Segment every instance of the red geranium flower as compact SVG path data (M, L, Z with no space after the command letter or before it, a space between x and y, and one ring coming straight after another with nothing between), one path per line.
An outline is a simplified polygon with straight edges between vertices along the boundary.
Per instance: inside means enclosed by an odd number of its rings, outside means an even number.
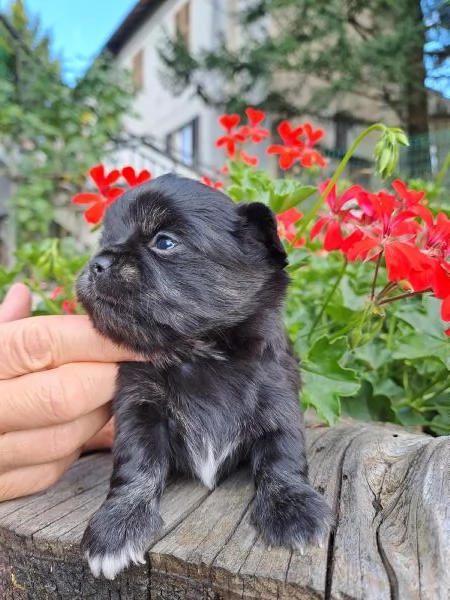
M283 145L278 144L270 145L267 149L267 154L280 154L279 163L280 168L284 170L291 168L294 163L299 161L302 166L306 168L311 168L316 164L321 167L326 166L326 161L318 151L312 148L313 144L324 136L323 130L313 130L311 124L307 123L294 129L288 121L282 121L278 127L277 130L283 142ZM300 139L302 135L305 135L306 141Z
M109 187L119 179L122 175L129 187L134 187L150 179L152 174L147 170L143 170L137 175L133 167L129 166L124 167L121 172L115 169L108 174L105 173L104 166L100 164L92 168L89 172L92 179L100 193L81 193L77 194L72 198L72 202L76 204L92 204L86 211L84 215L87 222L93 224L98 224L101 220L107 207L126 191L120 187Z
M279 154L279 165L281 169L286 170L292 167L295 162L301 157L301 152L298 148L286 146L278 145L270 145L267 149L267 154Z
M277 215L276 216L278 227L278 234L280 238L284 238L291 244L293 243L296 236L296 223L302 218L303 214L295 208L291 208ZM294 243L294 247L297 248L305 244L305 240L301 238Z
M344 241L344 237L341 230L342 224L348 220L350 216L350 209L344 207L350 202L356 199L358 195L365 193L364 189L357 185L349 187L339 198L337 195L336 185L334 185L325 199L331 213L321 216L312 228L310 234L311 240L314 240L317 235L324 231L324 241L323 246L326 251L329 251L341 249ZM317 187L322 194L329 184L329 180Z
M203 184L208 186L214 189L219 190L224 187L224 185L221 181L213 182L208 176L204 176L200 179Z
M254 109L250 107L245 110L245 111L248 118L249 124L242 127L240 131L245 137L250 139L253 143L257 144L261 142L265 139L270 136L270 131L260 126L260 125L264 120L266 116L264 111Z
M236 152L236 144L245 142L245 137L240 131L232 132L240 122L240 116L236 114L232 114L228 115L224 115L220 116L218 120L220 125L226 130L226 134L218 138L216 142L216 147L224 147L227 154L230 158L234 159Z
M350 260L360 259L367 260L376 258L383 252L390 282L408 278L413 268L421 270L430 268L428 262L421 252L412 242L419 227L418 223L410 220L416 216L414 212L405 210L395 210L399 204L395 196L382 192L377 194L370 194L365 200L365 206L370 203L378 220L364 231L365 237L351 246L348 250L347 255Z
M443 213L438 214L434 223L430 212L429 216L425 213L426 222L422 229L418 234L416 240L417 246L428 260L430 268L426 271L422 270L413 270L409 277L409 281L416 292L420 291L424 291L430 288L434 291L437 298L444 298L450 294L450 276L449 271L450 267L445 260L448 256L450 252L450 219Z
M121 188L115 187L105 191L104 195L92 193L81 193L74 196L72 202L76 204L91 204L92 206L85 211L84 215L87 222L94 225L99 223L103 217L104 214L107 207L114 202L117 198L123 194L125 190Z

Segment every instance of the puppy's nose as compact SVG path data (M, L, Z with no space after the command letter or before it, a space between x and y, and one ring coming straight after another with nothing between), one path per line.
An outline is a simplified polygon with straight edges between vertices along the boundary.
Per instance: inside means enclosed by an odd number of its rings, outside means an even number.
M105 272L112 265L113 261L113 257L109 255L99 255L93 259L90 265L90 270L91 274L95 277Z

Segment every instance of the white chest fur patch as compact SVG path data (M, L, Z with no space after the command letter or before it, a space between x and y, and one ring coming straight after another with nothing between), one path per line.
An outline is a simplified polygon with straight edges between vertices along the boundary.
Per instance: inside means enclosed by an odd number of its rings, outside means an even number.
M237 446L237 441L230 442L226 443L223 447L218 450L215 449L210 439L203 439L203 443L201 448L191 448L190 452L193 463L194 471L203 484L210 489L214 488L216 483L217 473L227 457L231 455Z

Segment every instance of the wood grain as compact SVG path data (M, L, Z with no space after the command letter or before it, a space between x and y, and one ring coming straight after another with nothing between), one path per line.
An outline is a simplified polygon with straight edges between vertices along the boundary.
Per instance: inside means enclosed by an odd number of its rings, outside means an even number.
M307 431L311 481L327 498L336 513L336 527L325 548L308 548L304 555L282 548L268 549L250 523L251 504L254 492L249 472L244 468L232 475L211 493L195 481L179 480L170 483L164 495L161 510L165 526L149 551L147 565L129 569L112 582L93 578L80 555L78 545L89 518L102 502L107 492L112 460L108 454L94 454L79 460L56 486L34 496L0 504L0 598L6 600L232 600L275 599L314 600L320 599L383 600L450 600L450 442L448 438L436 439L389 426L348 422L332 428L317 427Z

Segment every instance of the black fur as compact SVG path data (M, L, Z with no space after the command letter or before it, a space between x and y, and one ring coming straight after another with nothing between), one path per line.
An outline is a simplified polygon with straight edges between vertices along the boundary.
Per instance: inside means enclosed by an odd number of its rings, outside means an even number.
M282 307L288 283L286 254L276 232L276 222L270 210L260 203L236 205L223 194L194 181L167 175L128 191L110 207L105 218L100 251L82 273L77 284L78 297L98 330L105 336L149 357L149 363L123 363L120 367L114 405L117 426L114 447L114 468L109 496L89 524L82 542L94 573L112 577L131 562L140 562L153 534L162 524L157 507L169 472L175 470L201 477L208 485L214 485L210 456L218 463L218 480L245 458L252 464L256 490L252 519L269 544L297 547L326 539L331 513L323 498L308 483L303 425L298 396L300 383L298 364L282 326ZM166 253L154 247L157 232L164 232L179 244Z

